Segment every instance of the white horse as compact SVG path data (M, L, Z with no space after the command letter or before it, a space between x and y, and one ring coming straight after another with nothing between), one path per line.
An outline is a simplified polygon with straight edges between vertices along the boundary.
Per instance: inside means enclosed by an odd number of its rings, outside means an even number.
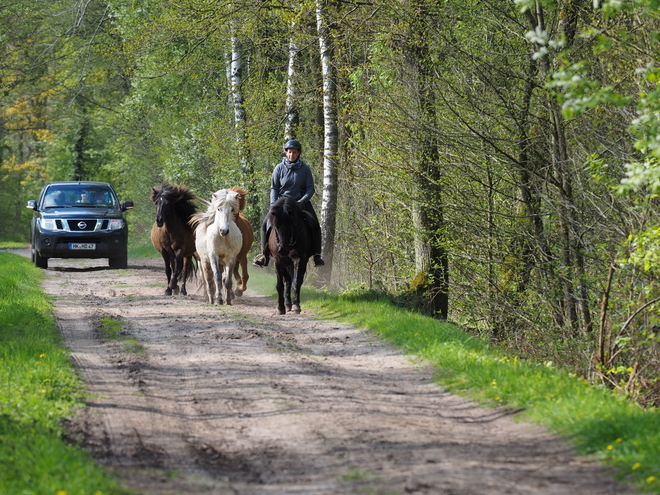
M228 189L222 189L212 194L212 200L206 212L197 213L191 218L190 223L195 230L195 242L209 304L213 304L215 299L219 305L223 303L223 291L225 296L224 300L229 306L233 295L232 286L232 276L236 263L237 256L242 246L242 235L234 219L239 211L239 193Z

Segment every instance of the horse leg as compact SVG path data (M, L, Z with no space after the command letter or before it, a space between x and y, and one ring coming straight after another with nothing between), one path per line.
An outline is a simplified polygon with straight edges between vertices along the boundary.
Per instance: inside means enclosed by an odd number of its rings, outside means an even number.
M170 287L170 283L172 272L170 255L164 249L161 254L163 258L165 266L165 271L167 279L167 287L165 291L165 295L173 295Z
M202 271L202 276L204 283L204 287L206 291L206 296L209 304L214 304L214 294L213 275L210 263L208 259L204 259L200 264L200 267Z
M303 283L305 272L306 274L307 259L304 264L300 259L295 265L292 286L293 284L293 304L292 308L294 313L300 314L301 310L300 303L300 291Z
M247 256L242 256L240 260L237 259L234 270L234 274L237 284L235 291L236 296L240 297L247 288L247 282L249 277L247 270ZM239 275L239 267L241 270L241 275Z
M285 287L284 278L285 278L283 273L287 269L276 263L277 277L276 287L278 295L278 309L280 316L286 313L285 303L284 298L284 285Z
M290 312L292 310L292 306L291 291L293 278L292 276L295 272L293 267L290 266L286 268L286 275L284 283L284 296L286 309Z
M172 294L178 295L180 291L178 284L178 281L181 275L183 268L183 255L181 250L176 250L174 258L174 266L172 276L171 284Z
M217 253L211 253L210 261L214 283L215 287L214 286L215 299L218 304L223 304L223 300L221 291L223 286L222 281L222 268L219 264Z
M186 285L186 281L188 277L188 273L191 268L192 260L188 257L183 257L183 266L181 272L181 286L180 293L185 296L187 295Z
M232 305L232 298L233 294L232 289L233 279L232 279L234 272L235 264L230 262L224 266L224 277L225 300L227 305Z

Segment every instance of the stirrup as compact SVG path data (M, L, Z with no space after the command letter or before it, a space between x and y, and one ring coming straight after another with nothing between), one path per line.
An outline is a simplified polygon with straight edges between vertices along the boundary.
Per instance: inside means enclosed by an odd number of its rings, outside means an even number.
M268 258L263 254L261 253L257 255L253 261L253 265L254 265L261 268L266 267L268 264Z

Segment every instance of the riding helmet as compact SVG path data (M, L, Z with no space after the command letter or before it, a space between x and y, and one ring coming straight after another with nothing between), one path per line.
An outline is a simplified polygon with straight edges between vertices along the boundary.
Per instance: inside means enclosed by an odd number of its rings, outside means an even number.
M300 142L294 139L290 140L288 140L284 145L284 150L291 149L289 148L297 149L302 152L302 147Z

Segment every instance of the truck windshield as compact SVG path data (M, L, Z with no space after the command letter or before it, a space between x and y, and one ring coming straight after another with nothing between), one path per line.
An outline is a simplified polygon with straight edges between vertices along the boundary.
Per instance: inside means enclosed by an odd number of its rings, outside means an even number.
M117 200L113 192L108 188L97 186L71 185L73 186L61 185L63 186L54 186L48 189L44 197L43 204L43 208L66 207L117 207Z

